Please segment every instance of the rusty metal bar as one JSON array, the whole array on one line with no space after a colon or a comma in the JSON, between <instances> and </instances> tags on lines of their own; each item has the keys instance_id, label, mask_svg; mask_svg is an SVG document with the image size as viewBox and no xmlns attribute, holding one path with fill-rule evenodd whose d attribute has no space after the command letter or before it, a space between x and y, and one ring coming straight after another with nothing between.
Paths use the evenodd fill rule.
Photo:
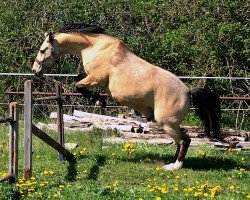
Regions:
<instances>
[{"instance_id":1,"label":"rusty metal bar","mask_svg":"<svg viewBox=\"0 0 250 200\"><path fill-rule=\"evenodd\" d=\"M238 100L249 101L250 99L250 97L227 97L223 96L219 98L222 100ZM56 93L50 92L32 92L32 95L43 95L52 96L56 96ZM24 92L10 91L6 91L5 94L10 95L24 95ZM84 96L80 93L62 93L62 96ZM101 93L100 96L107 96L109 95L105 93ZM43 99L46 100L51 100L49 99Z\"/></svg>"},{"instance_id":2,"label":"rusty metal bar","mask_svg":"<svg viewBox=\"0 0 250 200\"><path fill-rule=\"evenodd\" d=\"M52 96L56 96L56 93L52 92L32 92L32 95L43 95ZM15 95L24 95L24 92L14 91L6 91L5 94L10 95L10 94ZM84 96L80 93L62 93L62 96ZM104 96L108 96L108 94L102 93L99 95Z\"/></svg>"},{"instance_id":3,"label":"rusty metal bar","mask_svg":"<svg viewBox=\"0 0 250 200\"><path fill-rule=\"evenodd\" d=\"M225 96L219 98L222 100L235 100L248 101L250 100L250 97L223 97Z\"/></svg>"},{"instance_id":4,"label":"rusty metal bar","mask_svg":"<svg viewBox=\"0 0 250 200\"><path fill-rule=\"evenodd\" d=\"M56 96L50 96L48 97L43 97L34 99L34 101L38 101L51 100L58 100L58 97Z\"/></svg>"}]
</instances>

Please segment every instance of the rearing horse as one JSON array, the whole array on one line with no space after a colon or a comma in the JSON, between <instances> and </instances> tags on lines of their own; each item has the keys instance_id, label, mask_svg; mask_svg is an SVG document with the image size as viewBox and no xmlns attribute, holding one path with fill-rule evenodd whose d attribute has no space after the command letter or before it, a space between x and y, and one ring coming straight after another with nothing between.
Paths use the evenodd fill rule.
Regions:
<instances>
[{"instance_id":1,"label":"rearing horse","mask_svg":"<svg viewBox=\"0 0 250 200\"><path fill-rule=\"evenodd\" d=\"M56 60L60 58L63 54L71 53L77 55L81 60L87 76L76 83L76 88L100 87L104 90L119 103L134 109L145 115L149 121L153 120L163 127L167 134L173 138L177 145L177 150L175 156L175 162L162 167L167 170L179 170L183 165L183 161L191 141L189 136L185 134L180 125L190 110L191 102L191 97L195 105L199 107L199 112L205 124L205 131L209 137L212 131L213 136L219 135L220 131L220 105L218 96L209 91L202 89L189 90L185 84L180 79L170 72L159 67L153 65L138 57L119 39L105 34L102 28L95 26L82 23L80 24L73 24L64 26L57 33L46 33L44 42L41 46L33 66L33 71L37 76L41 76L49 68L56 64Z\"/></svg>"}]
</instances>

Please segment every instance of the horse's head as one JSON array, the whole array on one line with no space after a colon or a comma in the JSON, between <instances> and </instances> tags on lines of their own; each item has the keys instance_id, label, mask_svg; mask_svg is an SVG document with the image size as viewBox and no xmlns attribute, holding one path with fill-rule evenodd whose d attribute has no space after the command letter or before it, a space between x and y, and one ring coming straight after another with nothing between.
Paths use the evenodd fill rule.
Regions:
<instances>
[{"instance_id":1,"label":"horse's head","mask_svg":"<svg viewBox=\"0 0 250 200\"><path fill-rule=\"evenodd\" d=\"M40 77L44 74L43 73L47 71L47 69L55 65L59 57L57 49L54 41L54 37L52 33L51 32L49 33L45 33L45 39L42 45L41 46L33 65L32 70L35 74L35 75Z\"/></svg>"}]
</instances>

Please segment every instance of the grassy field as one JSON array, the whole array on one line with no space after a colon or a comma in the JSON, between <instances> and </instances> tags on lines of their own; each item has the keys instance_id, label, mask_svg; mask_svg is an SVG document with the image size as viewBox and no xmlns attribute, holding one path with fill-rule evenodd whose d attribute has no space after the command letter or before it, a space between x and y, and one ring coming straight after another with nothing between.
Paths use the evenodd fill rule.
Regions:
<instances>
[{"instance_id":1,"label":"grassy field","mask_svg":"<svg viewBox=\"0 0 250 200\"><path fill-rule=\"evenodd\" d=\"M0 199L91 199L95 200L100 199L133 199L142 200L151 199L155 200L168 199L245 199L250 198L250 192L249 188L250 178L249 168L250 160L250 156L249 152L228 151L222 152L209 146L191 147L187 155L183 170L176 172L163 171L160 166L163 162L167 163L171 162L175 151L175 146L171 145L125 144L111 144L103 142L103 138L115 134L111 131L104 131L96 130L94 131L85 133L81 132L71 132L66 134L66 142L77 142L79 146L73 151L77 158L77 164L70 164L65 161L62 162L58 161L58 154L51 148L34 137L33 144L33 177L26 181L21 178L23 161L22 158L22 141L20 140L20 178L18 183L10 185L9 183L5 182L0 183ZM7 148L8 138L8 127L1 125L0 130L0 176L7 172L8 154ZM51 136L55 137L55 132L48 132ZM22 133L21 131L20 138L22 138Z\"/></svg>"}]
</instances>

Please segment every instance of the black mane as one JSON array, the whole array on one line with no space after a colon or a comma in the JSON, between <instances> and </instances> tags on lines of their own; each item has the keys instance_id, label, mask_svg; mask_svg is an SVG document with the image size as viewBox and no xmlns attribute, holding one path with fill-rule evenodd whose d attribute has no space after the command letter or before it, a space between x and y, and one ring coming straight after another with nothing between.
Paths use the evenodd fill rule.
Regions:
<instances>
[{"instance_id":1,"label":"black mane","mask_svg":"<svg viewBox=\"0 0 250 200\"><path fill-rule=\"evenodd\" d=\"M67 24L60 28L58 32L61 33L70 33L87 34L99 34L104 33L104 29L98 26L86 24L84 23L70 23L72 24Z\"/></svg>"}]
</instances>

